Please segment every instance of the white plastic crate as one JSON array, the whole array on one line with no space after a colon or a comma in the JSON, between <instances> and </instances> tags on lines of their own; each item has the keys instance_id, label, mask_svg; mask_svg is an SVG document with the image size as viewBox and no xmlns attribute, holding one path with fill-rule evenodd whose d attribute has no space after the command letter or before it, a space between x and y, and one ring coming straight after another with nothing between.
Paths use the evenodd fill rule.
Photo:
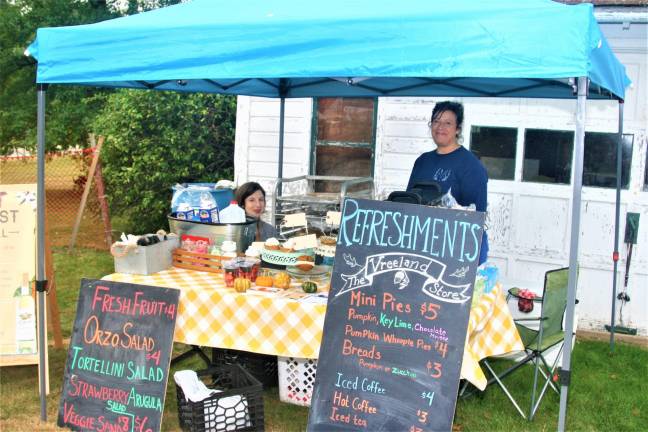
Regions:
<instances>
[{"instance_id":1,"label":"white plastic crate","mask_svg":"<svg viewBox=\"0 0 648 432\"><path fill-rule=\"evenodd\" d=\"M126 256L114 256L115 272L120 273L149 275L155 273L168 269L172 266L172 251L179 246L179 240L177 236L173 235L166 240L149 246L137 246L136 248L127 250Z\"/></svg>"},{"instance_id":2,"label":"white plastic crate","mask_svg":"<svg viewBox=\"0 0 648 432\"><path fill-rule=\"evenodd\" d=\"M278 372L280 401L302 406L310 406L314 385L317 366L317 359L313 359L286 357L278 357Z\"/></svg>"}]
</instances>

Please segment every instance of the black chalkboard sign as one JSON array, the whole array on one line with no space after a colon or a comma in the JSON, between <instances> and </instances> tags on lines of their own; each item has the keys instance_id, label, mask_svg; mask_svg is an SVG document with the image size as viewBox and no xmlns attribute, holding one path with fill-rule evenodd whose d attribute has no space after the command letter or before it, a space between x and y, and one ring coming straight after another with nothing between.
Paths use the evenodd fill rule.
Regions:
<instances>
[{"instance_id":1,"label":"black chalkboard sign","mask_svg":"<svg viewBox=\"0 0 648 432\"><path fill-rule=\"evenodd\" d=\"M343 209L315 384L308 424L309 431L355 430L386 431L408 431L451 430L455 407L473 288L479 257L484 219L484 213L433 208L416 205L354 199L346 199Z\"/></svg>"},{"instance_id":2,"label":"black chalkboard sign","mask_svg":"<svg viewBox=\"0 0 648 432\"><path fill-rule=\"evenodd\" d=\"M160 430L179 296L179 290L107 281L82 279L76 315L68 354L58 415L58 425L85 431L108 431L151 432Z\"/></svg>"}]
</instances>

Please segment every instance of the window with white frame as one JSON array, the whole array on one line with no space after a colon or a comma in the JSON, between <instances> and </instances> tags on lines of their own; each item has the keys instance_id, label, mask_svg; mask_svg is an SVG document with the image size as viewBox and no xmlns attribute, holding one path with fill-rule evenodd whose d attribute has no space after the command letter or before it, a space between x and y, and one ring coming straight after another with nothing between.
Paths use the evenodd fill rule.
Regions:
<instances>
[{"instance_id":1,"label":"window with white frame","mask_svg":"<svg viewBox=\"0 0 648 432\"><path fill-rule=\"evenodd\" d=\"M508 180L514 180L515 172L515 163L517 132L517 128L481 126L472 126L470 138L470 149L481 161L487 169L489 179Z\"/></svg>"}]
</instances>

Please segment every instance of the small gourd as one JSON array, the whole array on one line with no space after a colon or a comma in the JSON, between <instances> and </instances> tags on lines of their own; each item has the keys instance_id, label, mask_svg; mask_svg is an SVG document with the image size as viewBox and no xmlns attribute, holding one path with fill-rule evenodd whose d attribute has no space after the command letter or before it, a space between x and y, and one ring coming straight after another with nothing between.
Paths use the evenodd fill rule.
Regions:
<instances>
[{"instance_id":1,"label":"small gourd","mask_svg":"<svg viewBox=\"0 0 648 432\"><path fill-rule=\"evenodd\" d=\"M272 276L257 276L256 280L255 281L256 285L266 287L272 287L274 282Z\"/></svg>"},{"instance_id":2,"label":"small gourd","mask_svg":"<svg viewBox=\"0 0 648 432\"><path fill-rule=\"evenodd\" d=\"M289 288L291 282L291 278L289 274L285 272L280 272L275 275L273 282L274 282L274 286L278 288L285 289Z\"/></svg>"},{"instance_id":3,"label":"small gourd","mask_svg":"<svg viewBox=\"0 0 648 432\"><path fill-rule=\"evenodd\" d=\"M306 293L316 293L318 289L318 287L316 283L311 281L304 281L301 286L303 291Z\"/></svg>"},{"instance_id":4,"label":"small gourd","mask_svg":"<svg viewBox=\"0 0 648 432\"><path fill-rule=\"evenodd\" d=\"M234 280L234 287L237 292L242 293L246 292L249 287L250 289L251 283L249 279L239 277Z\"/></svg>"}]
</instances>

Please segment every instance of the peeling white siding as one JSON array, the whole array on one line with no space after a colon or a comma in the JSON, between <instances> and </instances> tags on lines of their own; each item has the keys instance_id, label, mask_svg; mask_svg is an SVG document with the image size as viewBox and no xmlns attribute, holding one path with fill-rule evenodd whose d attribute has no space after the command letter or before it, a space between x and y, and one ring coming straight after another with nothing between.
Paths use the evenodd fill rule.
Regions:
<instances>
[{"instance_id":1,"label":"peeling white siding","mask_svg":"<svg viewBox=\"0 0 648 432\"><path fill-rule=\"evenodd\" d=\"M473 125L513 127L518 129L515 181L490 180L489 185L489 208L487 222L491 249L489 259L497 264L504 275L512 279L542 281L547 270L568 265L572 186L521 182L524 128L571 130L575 128L575 100L559 100L487 98L461 98L465 106L464 145L469 148L469 131ZM641 335L648 335L648 191L643 190L647 147L648 101L646 30L632 35L622 32L620 24L603 26L609 41L633 82L625 101L624 132L634 134L630 187L622 192L620 239L622 244L626 211L641 213L638 244L634 249L629 284L630 303L623 310L625 325L637 327ZM600 330L610 321L615 190L585 187L582 191L578 308L580 328ZM415 159L423 152L433 148L427 125L432 108L438 98L380 98L378 104L374 171L377 199L384 199L392 190L404 190ZM249 180L259 181L271 197L277 172L277 162L279 101L270 99L239 97L235 158L236 180L239 184ZM312 104L310 98L286 101L286 125L284 177L308 174L310 163ZM617 103L605 101L587 101L586 131L616 132L618 116ZM620 243L619 251L621 256L617 277L618 289L623 287L626 247Z\"/></svg>"},{"instance_id":2,"label":"peeling white siding","mask_svg":"<svg viewBox=\"0 0 648 432\"><path fill-rule=\"evenodd\" d=\"M271 205L278 171L279 125L280 100L266 98L238 96L234 163L235 167L235 183L240 184L250 181L259 182L266 191L269 209ZM312 99L288 99L285 104L284 149L283 177L293 177L308 174L311 135Z\"/></svg>"}]
</instances>

